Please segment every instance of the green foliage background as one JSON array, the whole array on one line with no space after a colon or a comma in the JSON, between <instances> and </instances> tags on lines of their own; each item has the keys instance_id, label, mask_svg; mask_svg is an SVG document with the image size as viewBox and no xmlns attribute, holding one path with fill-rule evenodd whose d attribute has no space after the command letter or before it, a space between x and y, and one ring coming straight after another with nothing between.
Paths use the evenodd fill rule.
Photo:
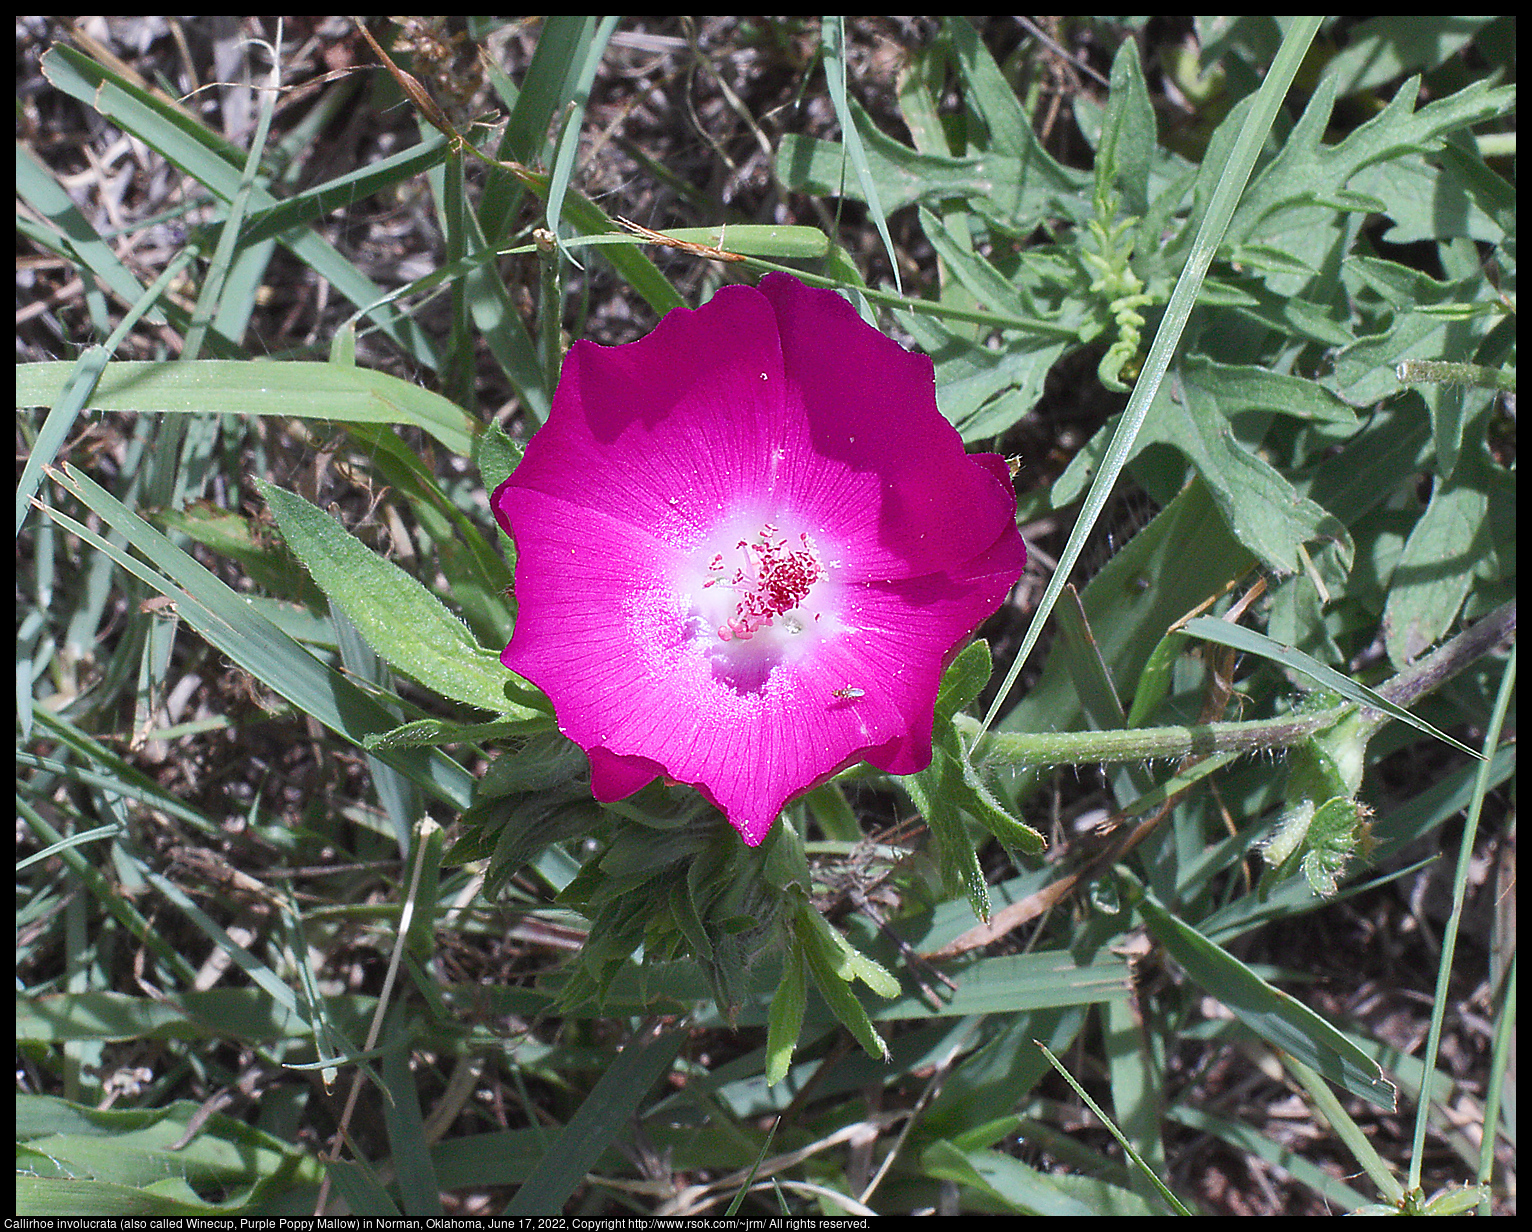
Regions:
<instances>
[{"instance_id":1,"label":"green foliage background","mask_svg":"<svg viewBox=\"0 0 1532 1232\"><path fill-rule=\"evenodd\" d=\"M81 280L43 359L34 338L18 367L18 1207L24 1214L304 1213L324 1199L357 1213L873 1212L1122 1213L1233 1209L1205 1184L1209 1142L1239 1183L1281 1194L1281 1211L1506 1208L1515 1119L1501 1114L1514 1012L1514 912L1498 889L1479 945L1456 951L1471 858L1511 853L1515 605L1515 85L1508 17L1061 19L1027 31L955 17L887 31L870 19L742 19L719 26L568 16L447 28L422 19L314 34L369 67L320 82L307 110L283 102L292 52L244 46L252 123L234 140L78 29L35 61L16 160L20 250ZM513 552L484 503L546 413L569 335L624 341L728 279L781 268L838 289L935 363L939 405L971 446L1020 455L1020 519L1041 565L1024 588L1031 624L998 619L948 673L932 769L899 783L851 773L793 804L765 848L749 853L692 792L660 784L603 809L541 693L498 665L514 619ZM769 191L752 214L630 142L638 183L666 185L668 244L640 243L594 152L637 106L610 66L636 50L672 57L742 119ZM1401 1048L1361 1008L1380 977L1363 954L1346 990L1324 938L1404 918L1392 895L1436 852L1457 859L1423 1049ZM108 229L47 134L61 113L127 138L178 190ZM377 203L430 219L427 259L387 276L343 237ZM269 287L322 285L339 309L300 347L264 345ZM726 77L747 61L790 81L794 108L754 115ZM332 136L355 113L397 137L379 156L336 165ZM185 231L157 266L122 254L169 225ZM1270 1106L1298 1092L1313 1133L1288 1135ZM1261 1071L1258 1097L1230 1098L1229 1065ZM1105 839L1066 825L1062 812L1110 819ZM1375 1130L1396 1108L1415 1123L1408 1142ZM1124 1145L1078 1112L1093 1097ZM887 823L919 815L928 836L915 842ZM1490 1026L1481 1039L1462 1025L1465 999ZM1124 498L1153 516L1113 529Z\"/></svg>"}]
</instances>

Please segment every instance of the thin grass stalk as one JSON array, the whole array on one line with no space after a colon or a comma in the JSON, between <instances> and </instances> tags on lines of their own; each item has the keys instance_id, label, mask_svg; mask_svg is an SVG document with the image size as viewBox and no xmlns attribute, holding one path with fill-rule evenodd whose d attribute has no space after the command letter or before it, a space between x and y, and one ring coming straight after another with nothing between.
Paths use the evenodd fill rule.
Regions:
<instances>
[{"instance_id":1,"label":"thin grass stalk","mask_svg":"<svg viewBox=\"0 0 1532 1232\"><path fill-rule=\"evenodd\" d=\"M1490 771L1490 757L1498 746L1514 687L1517 661L1514 644L1505 667L1491 720L1484 737L1484 760L1480 764L1460 843L1453 885L1452 908L1444 931L1428 1035L1422 1060L1427 1076L1434 1070L1450 994L1450 980L1466 895L1468 875ZM1413 1133L1407 1190L1413 1192L1419 1189L1430 1109L1429 1084L1423 1082ZM1482 1130L1485 1140L1493 1141L1494 1126L1487 1118Z\"/></svg>"}]
</instances>

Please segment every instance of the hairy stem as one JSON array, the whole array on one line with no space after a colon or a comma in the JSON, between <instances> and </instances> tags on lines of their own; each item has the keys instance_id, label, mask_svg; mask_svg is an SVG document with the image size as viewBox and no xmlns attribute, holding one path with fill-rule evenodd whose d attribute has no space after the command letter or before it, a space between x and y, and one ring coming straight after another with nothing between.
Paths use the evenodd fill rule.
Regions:
<instances>
[{"instance_id":1,"label":"hairy stem","mask_svg":"<svg viewBox=\"0 0 1532 1232\"><path fill-rule=\"evenodd\" d=\"M1097 731L1028 733L990 730L977 761L1023 767L1122 762L1225 752L1241 753L1288 748L1326 729L1356 708L1349 704L1253 721ZM1516 604L1512 600L1378 687L1377 692L1388 701L1405 707L1437 688L1515 632ZM981 729L977 720L958 714L957 727L970 738ZM1381 726L1389 716L1368 711L1370 728Z\"/></svg>"}]
</instances>

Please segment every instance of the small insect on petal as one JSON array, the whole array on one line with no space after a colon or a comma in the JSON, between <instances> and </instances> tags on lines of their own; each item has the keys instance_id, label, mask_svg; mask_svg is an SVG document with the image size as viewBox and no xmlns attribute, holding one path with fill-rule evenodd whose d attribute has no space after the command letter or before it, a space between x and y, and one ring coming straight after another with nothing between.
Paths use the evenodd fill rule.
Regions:
<instances>
[{"instance_id":1,"label":"small insect on petal","mask_svg":"<svg viewBox=\"0 0 1532 1232\"><path fill-rule=\"evenodd\" d=\"M854 687L846 687L838 689L832 691L834 697L845 699L855 699L865 696L865 692L863 689Z\"/></svg>"}]
</instances>

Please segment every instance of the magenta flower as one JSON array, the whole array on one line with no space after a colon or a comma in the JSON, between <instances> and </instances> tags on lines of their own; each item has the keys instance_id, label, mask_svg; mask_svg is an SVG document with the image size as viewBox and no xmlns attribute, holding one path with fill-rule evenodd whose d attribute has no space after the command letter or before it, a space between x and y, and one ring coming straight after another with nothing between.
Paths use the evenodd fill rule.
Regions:
<instances>
[{"instance_id":1,"label":"magenta flower","mask_svg":"<svg viewBox=\"0 0 1532 1232\"><path fill-rule=\"evenodd\" d=\"M933 366L864 323L845 299L783 275L768 275L758 287L725 286L701 309L673 311L644 339L610 349L579 340L567 355L548 421L529 443L519 468L493 495L493 512L517 546L518 621L502 662L547 692L562 732L587 750L596 800L624 798L660 775L698 787L754 847L763 840L786 801L861 760L896 776L920 771L930 763L934 706L943 665L1010 591L1025 563L1007 466L996 454L970 456L935 404Z\"/></svg>"}]
</instances>

